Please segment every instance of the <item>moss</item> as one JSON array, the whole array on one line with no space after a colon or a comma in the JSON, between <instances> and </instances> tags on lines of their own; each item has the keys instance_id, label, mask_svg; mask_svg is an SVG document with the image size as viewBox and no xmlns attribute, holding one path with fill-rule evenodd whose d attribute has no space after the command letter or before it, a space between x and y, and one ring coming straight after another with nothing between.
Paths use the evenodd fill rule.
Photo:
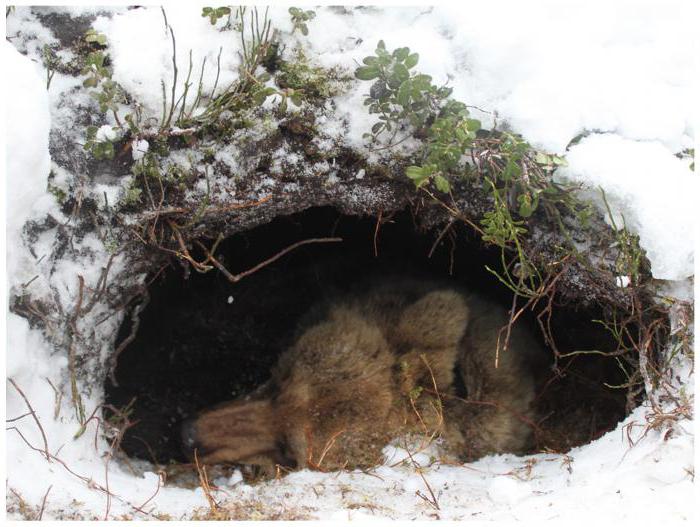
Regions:
<instances>
[{"instance_id":1,"label":"moss","mask_svg":"<svg viewBox=\"0 0 700 527\"><path fill-rule=\"evenodd\" d=\"M295 92L301 92L305 99L326 99L339 94L342 90L344 84L352 80L351 76L343 74L339 68L328 69L311 65L305 55L300 50L296 50L294 60L281 62L279 66L279 72L275 77L276 84L281 88L287 90L291 89Z\"/></svg>"},{"instance_id":2,"label":"moss","mask_svg":"<svg viewBox=\"0 0 700 527\"><path fill-rule=\"evenodd\" d=\"M51 193L56 199L59 205L63 205L68 197L66 191L50 183L48 183L47 189L49 193Z\"/></svg>"}]
</instances>

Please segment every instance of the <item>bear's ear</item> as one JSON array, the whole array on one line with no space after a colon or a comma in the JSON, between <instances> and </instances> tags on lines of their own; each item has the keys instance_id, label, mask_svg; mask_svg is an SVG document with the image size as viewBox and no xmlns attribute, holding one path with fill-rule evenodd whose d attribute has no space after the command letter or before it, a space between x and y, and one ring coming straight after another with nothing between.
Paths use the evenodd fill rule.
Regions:
<instances>
[{"instance_id":1,"label":"bear's ear","mask_svg":"<svg viewBox=\"0 0 700 527\"><path fill-rule=\"evenodd\" d=\"M401 315L398 328L401 339L414 346L420 346L430 348L438 348L456 346L465 334L469 317L469 311L465 297L456 291L452 290L439 290L427 294L406 308Z\"/></svg>"}]
</instances>

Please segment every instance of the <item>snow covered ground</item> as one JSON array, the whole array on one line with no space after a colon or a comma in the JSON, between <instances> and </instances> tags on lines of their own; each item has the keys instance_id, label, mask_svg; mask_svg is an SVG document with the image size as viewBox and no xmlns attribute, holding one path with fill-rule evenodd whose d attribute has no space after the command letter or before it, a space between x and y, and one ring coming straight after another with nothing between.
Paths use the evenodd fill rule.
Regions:
<instances>
[{"instance_id":1,"label":"snow covered ground","mask_svg":"<svg viewBox=\"0 0 700 527\"><path fill-rule=\"evenodd\" d=\"M560 176L605 189L614 212L622 213L650 258L653 275L678 297L691 300L698 183L681 151L693 147L697 87L693 82L698 51L692 1L637 2L608 0L604 2L471 2L462 7L377 8L344 13L337 9L316 8L317 17L309 22L309 36L293 35L286 7L270 9L274 24L288 42L298 41L308 54L324 66L340 66L350 70L383 39L389 49L406 45L421 54L418 69L454 87L456 98L484 110L478 117L485 123L495 117L536 146L565 155L570 163ZM566 455L492 456L465 466L430 465L420 475L413 465L389 462L370 473L325 474L305 471L254 488L238 481L220 482L219 498L227 496L251 505L259 501L270 509L296 510L300 517L328 519L429 518L472 520L586 520L614 522L674 522L693 517L694 420L681 420L671 432L645 429L649 408L641 406L611 433ZM19 497L38 511L46 498L43 518L127 516L146 519L163 512L174 518L187 517L193 509L208 506L203 491L161 485L156 473L134 476L126 467L102 458L108 443L95 435L95 422L76 440L76 423L68 392L60 399L53 390L67 374L67 359L16 314L7 313L6 366L6 417L16 429L5 434L7 502L19 506ZM58 102L77 82L57 73L48 92L39 50L54 38L27 8L19 7L7 17L7 36L24 35L4 43L7 204L5 209L8 291L34 279L33 290L47 289L48 264L27 250L21 231L25 221L48 213L63 218L46 186L49 169L48 132L64 123L70 108ZM92 26L107 36L116 81L122 85L155 116L161 105L160 80L170 80L170 43L158 8L131 10L117 8L110 17L100 16ZM176 7L174 3L165 8L182 50L192 49L194 63L215 63L219 48L223 46L222 63L233 72L239 46L200 17L201 6ZM77 274L96 284L107 253L99 240L88 236L80 242L76 260L57 262L66 272L50 271L63 305L75 305L78 294ZM337 100L338 114L350 120L349 128L336 128L348 143L360 145L370 119L361 109L363 89ZM679 361L675 368L689 398L695 395L690 365ZM113 320L96 329L107 350L118 326ZM98 386L83 400L88 414L102 402ZM44 434L35 425L22 394L35 410ZM595 131L567 150L567 145L584 130ZM51 461L27 444L53 452ZM430 453L421 453L415 461L429 465ZM186 70L187 55L180 52L181 70ZM388 458L402 455L388 446ZM95 9L69 8L73 14ZM42 241L48 253L54 240ZM108 185L98 191L120 191Z\"/></svg>"}]
</instances>

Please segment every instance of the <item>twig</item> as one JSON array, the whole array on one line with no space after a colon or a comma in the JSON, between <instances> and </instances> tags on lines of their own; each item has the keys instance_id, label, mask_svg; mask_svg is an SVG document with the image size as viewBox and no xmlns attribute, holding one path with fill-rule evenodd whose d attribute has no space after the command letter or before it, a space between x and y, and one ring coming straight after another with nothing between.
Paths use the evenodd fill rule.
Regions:
<instances>
[{"instance_id":1,"label":"twig","mask_svg":"<svg viewBox=\"0 0 700 527\"><path fill-rule=\"evenodd\" d=\"M380 227L382 219L383 212L384 211L380 210L378 215L374 233L373 241L374 255L376 259L378 256L378 252L377 241Z\"/></svg>"},{"instance_id":2,"label":"twig","mask_svg":"<svg viewBox=\"0 0 700 527\"><path fill-rule=\"evenodd\" d=\"M436 239L429 252L428 258L431 258L433 254L439 243L452 226L456 220L452 215L444 229L440 233Z\"/></svg>"},{"instance_id":3,"label":"twig","mask_svg":"<svg viewBox=\"0 0 700 527\"><path fill-rule=\"evenodd\" d=\"M41 433L44 445L44 453L46 458L50 463L50 456L47 438L43 428L34 410L25 395L12 378L8 378L8 381L12 384L15 389L20 395L28 408L30 413L35 421Z\"/></svg>"},{"instance_id":4,"label":"twig","mask_svg":"<svg viewBox=\"0 0 700 527\"><path fill-rule=\"evenodd\" d=\"M25 289L38 278L39 278L39 275L35 275L35 276L25 283L20 286L24 289Z\"/></svg>"},{"instance_id":5,"label":"twig","mask_svg":"<svg viewBox=\"0 0 700 527\"><path fill-rule=\"evenodd\" d=\"M211 213L216 213L225 212L256 206L264 203L268 201L274 196L270 195L256 201L229 205L221 207L217 207L205 210L200 214L203 217ZM151 219L155 217L178 214L183 214L191 211L190 209L182 207L173 207L157 211L153 211L145 213L139 218L144 219Z\"/></svg>"},{"instance_id":6,"label":"twig","mask_svg":"<svg viewBox=\"0 0 700 527\"><path fill-rule=\"evenodd\" d=\"M195 448L194 455L195 463L199 478L200 484L206 497L210 507L212 511L218 510L219 506L217 502L214 499L211 493L211 489L206 472L206 467L200 466L197 454L197 450Z\"/></svg>"},{"instance_id":7,"label":"twig","mask_svg":"<svg viewBox=\"0 0 700 527\"><path fill-rule=\"evenodd\" d=\"M56 456L58 455L50 455L51 460L58 462L70 474L84 482L88 487L88 488L97 490L101 492L109 492L111 496L115 498L119 501L126 504L134 510L157 519L154 515L140 509L125 499L113 493L108 491L103 487L97 483L91 478L84 476L82 476L74 471L61 459ZM43 454L45 452L30 443L18 428L14 427L10 427L5 429L8 431L12 430L17 433L23 441L30 449Z\"/></svg>"},{"instance_id":8,"label":"twig","mask_svg":"<svg viewBox=\"0 0 700 527\"><path fill-rule=\"evenodd\" d=\"M157 496L161 487L161 486L164 482L162 480L163 477L159 472L158 476L157 487L154 493L141 505L138 508L143 510L144 507Z\"/></svg>"},{"instance_id":9,"label":"twig","mask_svg":"<svg viewBox=\"0 0 700 527\"><path fill-rule=\"evenodd\" d=\"M9 419L6 419L6 423L9 423L18 421L27 416L32 414L31 412L27 412L27 413L21 415L17 417Z\"/></svg>"},{"instance_id":10,"label":"twig","mask_svg":"<svg viewBox=\"0 0 700 527\"><path fill-rule=\"evenodd\" d=\"M451 208L441 200L437 198L434 194L424 187L421 187L421 190L430 196L434 201L438 203L450 213L453 217L458 219L466 223L470 226L481 235L484 236L484 231L473 222L467 218L464 214L460 213L457 209Z\"/></svg>"},{"instance_id":11,"label":"twig","mask_svg":"<svg viewBox=\"0 0 700 527\"><path fill-rule=\"evenodd\" d=\"M60 404L62 400L63 393L56 388L47 376L46 380L49 384L53 390L55 395L55 399L54 420L58 418L60 411Z\"/></svg>"},{"instance_id":12,"label":"twig","mask_svg":"<svg viewBox=\"0 0 700 527\"><path fill-rule=\"evenodd\" d=\"M196 243L204 250L207 256L206 262L210 262L221 271L228 280L233 283L237 283L242 279L256 272L279 259L286 254L303 245L314 243L319 243L342 242L343 238L313 238L300 241L295 243L253 267L235 275L231 274L211 253L204 245L197 241Z\"/></svg>"},{"instance_id":13,"label":"twig","mask_svg":"<svg viewBox=\"0 0 700 527\"><path fill-rule=\"evenodd\" d=\"M316 465L320 469L322 463L325 457L335 443L336 439L343 433L345 432L345 429L342 429L332 435L327 442L322 452Z\"/></svg>"},{"instance_id":14,"label":"twig","mask_svg":"<svg viewBox=\"0 0 700 527\"><path fill-rule=\"evenodd\" d=\"M132 323L129 335L121 342L112 355L109 374L110 380L115 387L119 387L115 374L118 358L125 348L135 340L140 324L140 314L150 302L150 296L147 289L145 287L141 293L144 299L141 303L134 307L130 318Z\"/></svg>"},{"instance_id":15,"label":"twig","mask_svg":"<svg viewBox=\"0 0 700 527\"><path fill-rule=\"evenodd\" d=\"M116 253L110 255L106 266L102 270L99 278L94 290L94 293L88 304L84 308L79 311L79 316L82 316L90 312L106 291L108 274L111 268L114 259L117 254ZM82 277L79 277L82 284Z\"/></svg>"},{"instance_id":16,"label":"twig","mask_svg":"<svg viewBox=\"0 0 700 527\"><path fill-rule=\"evenodd\" d=\"M416 495L417 495L425 500L432 506L437 510L441 510L437 499L432 489L423 474L422 468L420 466L415 460L412 455L409 449L407 444L405 444L405 448L411 461L419 475L423 481L432 499L427 499L420 491L416 491Z\"/></svg>"},{"instance_id":17,"label":"twig","mask_svg":"<svg viewBox=\"0 0 700 527\"><path fill-rule=\"evenodd\" d=\"M48 495L53 485L50 485L47 490L43 498L40 510L38 515L37 518L38 521L41 521L43 516Z\"/></svg>"}]
</instances>

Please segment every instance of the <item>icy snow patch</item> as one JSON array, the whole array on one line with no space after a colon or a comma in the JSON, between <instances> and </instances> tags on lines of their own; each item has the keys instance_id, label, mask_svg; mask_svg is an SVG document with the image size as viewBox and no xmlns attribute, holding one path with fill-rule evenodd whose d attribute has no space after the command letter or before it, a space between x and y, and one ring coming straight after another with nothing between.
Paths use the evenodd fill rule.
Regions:
<instances>
[{"instance_id":1,"label":"icy snow patch","mask_svg":"<svg viewBox=\"0 0 700 527\"><path fill-rule=\"evenodd\" d=\"M138 161L144 158L149 149L149 144L147 140L143 139L137 139L132 142L132 157L134 161Z\"/></svg>"},{"instance_id":2,"label":"icy snow patch","mask_svg":"<svg viewBox=\"0 0 700 527\"><path fill-rule=\"evenodd\" d=\"M585 183L597 191L598 185L603 187L619 228L623 226L622 215L628 228L640 235L640 244L646 251L652 266L652 273L655 278L669 280L682 280L694 274L694 233L697 220L696 200L699 194L697 177L689 170L687 162L677 158L659 142L635 141L610 134L596 134L585 138L570 149L567 157L569 167L560 170L560 174L568 179ZM600 192L598 192L600 208L605 212Z\"/></svg>"},{"instance_id":3,"label":"icy snow patch","mask_svg":"<svg viewBox=\"0 0 700 527\"><path fill-rule=\"evenodd\" d=\"M6 165L7 175L6 188L11 191L11 199L7 199L7 246L12 249L12 257L7 259L7 280L10 285L25 283L35 275L35 259L24 246L22 239L22 229L26 220L36 211L50 207L53 197L46 193L50 164L49 149L49 132L51 124L48 98L44 80L40 78L31 60L19 53L9 42L5 41L3 52L7 70L13 74L4 78L6 100L13 102L6 105L6 121L8 128L6 150L8 154Z\"/></svg>"},{"instance_id":4,"label":"icy snow patch","mask_svg":"<svg viewBox=\"0 0 700 527\"><path fill-rule=\"evenodd\" d=\"M97 131L95 137L96 141L101 142L110 141L114 141L117 137L117 133L112 126L108 125L102 125Z\"/></svg>"}]
</instances>

